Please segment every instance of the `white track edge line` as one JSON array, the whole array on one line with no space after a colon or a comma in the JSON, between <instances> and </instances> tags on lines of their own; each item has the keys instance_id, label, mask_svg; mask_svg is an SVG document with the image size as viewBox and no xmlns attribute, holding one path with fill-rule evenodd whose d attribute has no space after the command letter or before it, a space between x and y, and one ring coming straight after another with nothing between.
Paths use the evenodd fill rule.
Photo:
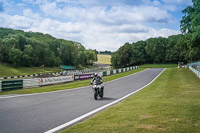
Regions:
<instances>
[{"instance_id":1,"label":"white track edge line","mask_svg":"<svg viewBox=\"0 0 200 133\"><path fill-rule=\"evenodd\" d=\"M30 96L37 95L46 94L55 93L67 91L71 91L81 89L86 87L90 87L90 84L89 86L85 86L81 87L68 89L64 90L60 90L47 92L37 93L29 94L25 94L10 96L5 96L5 98L3 94L1 98L0 96L0 99L17 98L15 97L19 97ZM118 80L128 77L132 75L137 74L148 70L150 69L146 69L139 72L135 73L134 73L130 75L120 78L109 81L104 83L104 84L112 82Z\"/></svg>"},{"instance_id":2,"label":"white track edge line","mask_svg":"<svg viewBox=\"0 0 200 133\"><path fill-rule=\"evenodd\" d=\"M52 129L45 132L43 133L54 133L59 131L79 121L100 111L119 102L132 95L143 89L152 83L164 72L166 68L162 70L159 74L160 75L158 75L150 82L144 86L137 90L131 93L130 93L127 95L121 98L110 103L96 109L77 118L74 119L66 123Z\"/></svg>"}]
</instances>

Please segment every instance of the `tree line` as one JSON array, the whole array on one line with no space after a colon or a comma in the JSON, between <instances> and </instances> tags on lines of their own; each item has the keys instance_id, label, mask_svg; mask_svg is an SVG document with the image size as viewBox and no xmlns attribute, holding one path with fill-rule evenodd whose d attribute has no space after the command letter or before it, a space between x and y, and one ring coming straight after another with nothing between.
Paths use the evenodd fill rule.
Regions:
<instances>
[{"instance_id":1,"label":"tree line","mask_svg":"<svg viewBox=\"0 0 200 133\"><path fill-rule=\"evenodd\" d=\"M97 61L97 56L94 50L86 50L84 46L83 46L79 43L62 39L57 39L47 34L45 34L37 32L36 33L32 32L25 32L21 30L16 30L5 28L0 28L0 62L3 63L7 63L16 66L27 66L25 67L34 66L42 66L40 65L49 66L58 66L62 64L75 66L82 65L82 66L89 65L93 64L94 61Z\"/></svg>"},{"instance_id":2,"label":"tree line","mask_svg":"<svg viewBox=\"0 0 200 133\"><path fill-rule=\"evenodd\" d=\"M184 63L200 60L200 5L200 0L192 0L193 4L192 6L188 6L182 11L184 15L181 21L180 22L180 26L182 33L182 34L170 36L167 38L160 37L154 38L150 38L144 41L140 41L131 43L126 43L115 52L112 53L111 58L111 62L112 66L116 68L129 66L134 65L138 65L146 63L169 63L186 62Z\"/></svg>"}]
</instances>

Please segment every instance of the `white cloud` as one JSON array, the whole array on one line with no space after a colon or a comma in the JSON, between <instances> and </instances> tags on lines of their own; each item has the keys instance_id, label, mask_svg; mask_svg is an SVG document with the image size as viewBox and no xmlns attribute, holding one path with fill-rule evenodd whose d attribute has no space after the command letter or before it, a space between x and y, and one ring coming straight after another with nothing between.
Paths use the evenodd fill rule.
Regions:
<instances>
[{"instance_id":1,"label":"white cloud","mask_svg":"<svg viewBox=\"0 0 200 133\"><path fill-rule=\"evenodd\" d=\"M187 4L192 2L192 0L162 0L162 2L170 4Z\"/></svg>"},{"instance_id":2,"label":"white cloud","mask_svg":"<svg viewBox=\"0 0 200 133\"><path fill-rule=\"evenodd\" d=\"M167 37L171 35L180 33L181 32L160 26L159 25L164 25L173 24L174 19L171 14L169 14L168 10L172 11L177 10L174 5L169 2L164 5L162 4L167 2L165 0L161 1L157 0L153 1L147 0L142 0L141 3L134 1L136 3L131 5L127 4L120 4L123 3L119 0L116 2L113 0L107 2L105 1L101 2L99 1L83 0L85 1L80 0L76 1L77 0L59 0L48 2L48 0L29 0L25 2L27 3L38 4L39 9L38 9L36 14L32 8L26 7L26 4L20 7L24 7L22 14L10 15L7 13L0 13L0 22L3 27L7 27L17 29L22 29L26 31L40 32L50 34L57 38L63 38L69 40L76 41L82 43L86 48L90 48L100 50L110 50L115 51L126 42L135 42L141 40L145 40L151 37L159 37L157 36ZM69 3L64 6L60 6L59 3L63 3ZM133 1L128 0L123 0L128 3ZM108 9L107 5L111 5Z\"/></svg>"},{"instance_id":3,"label":"white cloud","mask_svg":"<svg viewBox=\"0 0 200 133\"><path fill-rule=\"evenodd\" d=\"M167 23L172 19L171 15L167 13L168 12L157 7L151 6L114 6L108 10L104 7L94 7L88 8L76 7L72 7L68 6L63 8L59 8L57 4L58 3L52 2L51 3L47 3L40 5L40 8L46 15L55 17L60 18L64 18L69 21L81 21L92 23L90 22L98 23L102 23L110 25L113 24L133 23L138 22L158 22Z\"/></svg>"}]
</instances>

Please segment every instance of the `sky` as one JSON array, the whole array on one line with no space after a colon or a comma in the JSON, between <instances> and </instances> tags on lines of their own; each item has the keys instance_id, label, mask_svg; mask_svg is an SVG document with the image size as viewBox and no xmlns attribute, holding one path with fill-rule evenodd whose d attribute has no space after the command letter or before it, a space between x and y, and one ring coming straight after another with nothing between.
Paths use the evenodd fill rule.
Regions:
<instances>
[{"instance_id":1,"label":"sky","mask_svg":"<svg viewBox=\"0 0 200 133\"><path fill-rule=\"evenodd\" d=\"M120 47L127 42L131 43L147 39L151 37L166 37L173 35L180 34L180 21L183 15L181 11L191 4L192 6L192 0L0 0L0 27L16 29L35 32L41 32L45 34L49 34L54 37L73 41L81 43L86 49L94 49L104 51L104 50L115 51Z\"/></svg>"}]
</instances>

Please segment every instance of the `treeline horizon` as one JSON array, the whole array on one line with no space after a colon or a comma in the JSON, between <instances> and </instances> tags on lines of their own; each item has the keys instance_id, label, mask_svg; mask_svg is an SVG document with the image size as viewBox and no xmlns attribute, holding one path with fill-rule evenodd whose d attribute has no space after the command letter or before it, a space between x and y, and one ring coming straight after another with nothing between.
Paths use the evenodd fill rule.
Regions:
<instances>
[{"instance_id":1,"label":"treeline horizon","mask_svg":"<svg viewBox=\"0 0 200 133\"><path fill-rule=\"evenodd\" d=\"M37 32L25 32L21 30L16 30L8 28L0 28L0 62L3 63L7 63L16 66L23 66L27 67L32 66L41 66L41 65L53 67L55 66L66 65L78 66L81 65L81 66L92 65L94 61L97 61L97 56L94 50L86 50L84 46L77 42L70 41L62 39L57 39L48 34L45 34Z\"/></svg>"},{"instance_id":2,"label":"treeline horizon","mask_svg":"<svg viewBox=\"0 0 200 133\"><path fill-rule=\"evenodd\" d=\"M182 12L184 15L181 20L180 23L180 27L182 34L169 36L168 38L161 37L151 38L148 39L144 41L140 41L131 43L126 43L122 46L115 52L112 53L111 58L111 63L114 68L118 68L123 67L134 65L139 65L147 63L174 63L183 62L185 63L192 62L200 60L200 7L199 9L200 1L198 0L193 0L193 5L191 6L186 7Z\"/></svg>"}]
</instances>

